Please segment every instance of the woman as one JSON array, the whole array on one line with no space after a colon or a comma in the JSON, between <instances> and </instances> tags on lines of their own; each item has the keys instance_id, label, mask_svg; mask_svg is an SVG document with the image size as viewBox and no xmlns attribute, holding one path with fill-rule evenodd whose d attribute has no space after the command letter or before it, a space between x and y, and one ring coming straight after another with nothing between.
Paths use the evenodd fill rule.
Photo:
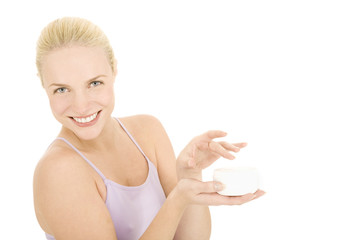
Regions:
<instances>
[{"instance_id":1,"label":"woman","mask_svg":"<svg viewBox=\"0 0 360 240\"><path fill-rule=\"evenodd\" d=\"M238 152L246 143L231 144L226 142L214 142L215 138L224 137L226 133L219 131L211 131L194 138L176 158L167 134L159 121L152 116L140 115L117 119L111 116L114 106L114 83L117 72L117 67L113 52L108 40L104 34L98 27L86 20L78 18L62 18L50 23L42 32L37 45L37 62L38 73L48 97L53 114L62 125L59 135L49 147L35 169L34 178L34 204L37 218L48 239L175 239L209 239L211 223L208 206L242 204L263 195L263 191L259 190L255 193L237 197L225 197L216 193L223 188L220 183L210 182L202 182L202 170L210 165L221 156L230 159L234 158L229 151Z\"/></svg>"}]
</instances>

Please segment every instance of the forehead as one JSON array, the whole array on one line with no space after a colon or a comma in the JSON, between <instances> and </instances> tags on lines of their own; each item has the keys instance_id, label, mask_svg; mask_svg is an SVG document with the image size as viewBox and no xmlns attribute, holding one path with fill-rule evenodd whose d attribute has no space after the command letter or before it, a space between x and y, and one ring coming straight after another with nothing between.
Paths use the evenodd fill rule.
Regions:
<instances>
[{"instance_id":1,"label":"forehead","mask_svg":"<svg viewBox=\"0 0 360 240\"><path fill-rule=\"evenodd\" d=\"M103 49L99 47L92 47L73 46L69 47L65 47L53 50L45 56L44 56L42 64L42 75L45 85L47 85L56 82L70 84L74 81L85 81L101 74L106 75L111 74L111 67Z\"/></svg>"}]
</instances>

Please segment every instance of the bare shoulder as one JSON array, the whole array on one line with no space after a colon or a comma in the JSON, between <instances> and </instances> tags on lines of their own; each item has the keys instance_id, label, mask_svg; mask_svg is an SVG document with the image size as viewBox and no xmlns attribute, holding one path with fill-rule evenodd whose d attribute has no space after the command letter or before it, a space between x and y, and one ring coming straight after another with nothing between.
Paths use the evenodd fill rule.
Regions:
<instances>
[{"instance_id":1,"label":"bare shoulder","mask_svg":"<svg viewBox=\"0 0 360 240\"><path fill-rule=\"evenodd\" d=\"M167 138L167 135L163 126L161 122L155 117L151 115L141 114L142 115L137 115L120 118L119 119L125 126L130 133L137 141L142 142L144 146L150 144L153 146L157 142L163 138Z\"/></svg>"},{"instance_id":2,"label":"bare shoulder","mask_svg":"<svg viewBox=\"0 0 360 240\"><path fill-rule=\"evenodd\" d=\"M35 212L40 225L44 231L55 236L55 238L70 239L75 239L82 234L90 229L89 237L93 234L97 235L103 233L111 239L114 239L114 231L110 216L102 199L97 189L95 181L88 168L84 160L74 151L64 145L60 141L53 144L48 150L39 162L35 170L34 175L33 184Z\"/></svg>"},{"instance_id":3,"label":"bare shoulder","mask_svg":"<svg viewBox=\"0 0 360 240\"><path fill-rule=\"evenodd\" d=\"M162 128L164 128L163 127L160 121L154 116L145 114L141 114L139 115L135 115L122 118L118 119L127 126L134 131L142 131L146 130L146 132L149 132L155 129Z\"/></svg>"},{"instance_id":4,"label":"bare shoulder","mask_svg":"<svg viewBox=\"0 0 360 240\"><path fill-rule=\"evenodd\" d=\"M73 173L77 173L86 172L83 162L81 160L81 156L71 149L63 145L66 143L59 142L53 143L45 153L38 163L35 169L34 176L34 184L44 184L44 180L46 180L45 183L50 183L54 180L59 181L60 179L67 178L73 176Z\"/></svg>"},{"instance_id":5,"label":"bare shoulder","mask_svg":"<svg viewBox=\"0 0 360 240\"><path fill-rule=\"evenodd\" d=\"M79 157L74 154L74 152L58 143L54 143L54 144L50 146L38 163L35 169L34 176L34 185L43 182L41 181L39 182L35 180L50 180L58 177L59 174L65 177L70 174L71 169L78 167L79 163L78 159ZM66 174L65 176L62 174Z\"/></svg>"},{"instance_id":6,"label":"bare shoulder","mask_svg":"<svg viewBox=\"0 0 360 240\"><path fill-rule=\"evenodd\" d=\"M45 231L49 230L47 224L46 224L48 216L46 207L49 206L46 202L57 195L60 192L65 193L67 181L72 181L76 182L79 178L79 174L86 177L86 169L82 166L80 156L77 156L75 152L67 148L60 143L53 143L45 153L38 163L34 171L33 184L34 197L35 211L40 224Z\"/></svg>"},{"instance_id":7,"label":"bare shoulder","mask_svg":"<svg viewBox=\"0 0 360 240\"><path fill-rule=\"evenodd\" d=\"M162 125L158 119L151 115L140 114L142 115L137 115L120 118L119 119L123 124L127 130L135 139L147 156L154 164L156 166L158 166L158 160L156 152L157 152L157 147L159 142L164 141L161 139L167 138L166 133Z\"/></svg>"}]
</instances>

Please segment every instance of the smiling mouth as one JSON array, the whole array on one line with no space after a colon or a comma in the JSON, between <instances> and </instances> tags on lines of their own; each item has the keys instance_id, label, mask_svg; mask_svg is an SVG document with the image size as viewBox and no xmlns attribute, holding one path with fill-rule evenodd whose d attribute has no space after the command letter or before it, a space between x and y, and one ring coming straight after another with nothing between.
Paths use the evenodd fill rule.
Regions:
<instances>
[{"instance_id":1,"label":"smiling mouth","mask_svg":"<svg viewBox=\"0 0 360 240\"><path fill-rule=\"evenodd\" d=\"M80 123L88 123L94 120L100 112L100 111L97 112L87 117L82 118L76 117L69 117L71 118L77 122Z\"/></svg>"}]
</instances>

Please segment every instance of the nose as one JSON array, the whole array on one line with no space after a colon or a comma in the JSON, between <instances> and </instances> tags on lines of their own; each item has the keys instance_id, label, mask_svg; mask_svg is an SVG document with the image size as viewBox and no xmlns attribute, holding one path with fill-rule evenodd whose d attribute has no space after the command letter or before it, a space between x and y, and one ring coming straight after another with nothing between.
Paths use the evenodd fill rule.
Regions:
<instances>
[{"instance_id":1,"label":"nose","mask_svg":"<svg viewBox=\"0 0 360 240\"><path fill-rule=\"evenodd\" d=\"M85 91L78 91L80 92L76 92L73 96L74 96L72 100L72 105L74 113L79 115L80 116L86 115L90 109L89 108L89 104L90 100L88 95L87 95Z\"/></svg>"}]
</instances>

